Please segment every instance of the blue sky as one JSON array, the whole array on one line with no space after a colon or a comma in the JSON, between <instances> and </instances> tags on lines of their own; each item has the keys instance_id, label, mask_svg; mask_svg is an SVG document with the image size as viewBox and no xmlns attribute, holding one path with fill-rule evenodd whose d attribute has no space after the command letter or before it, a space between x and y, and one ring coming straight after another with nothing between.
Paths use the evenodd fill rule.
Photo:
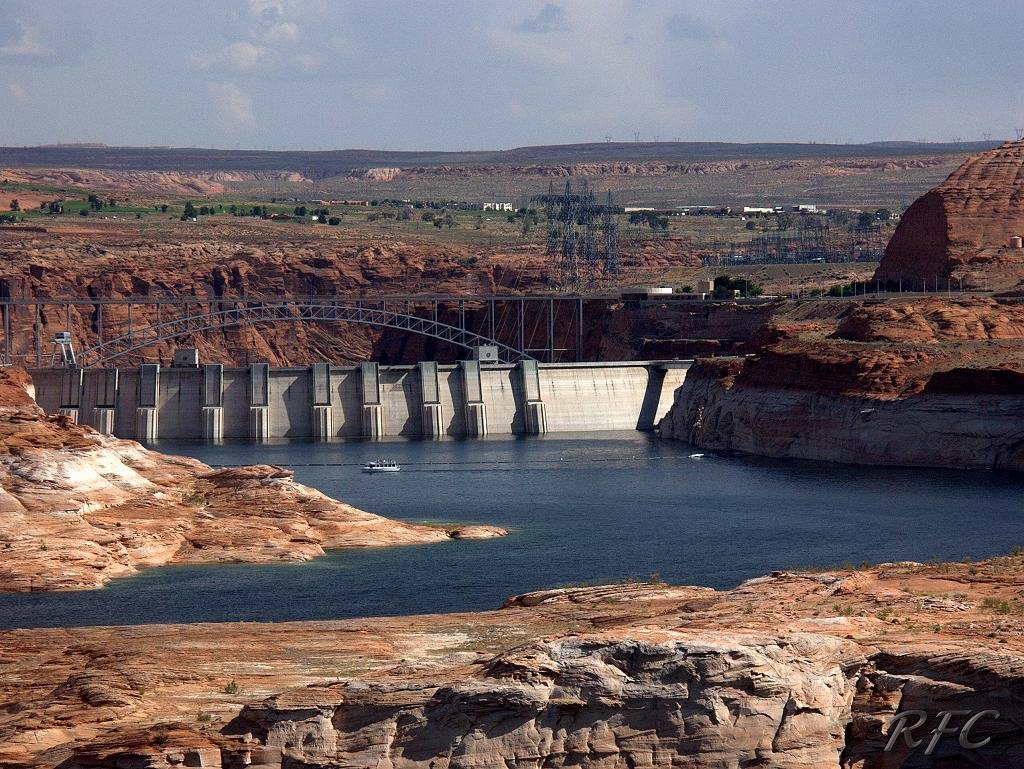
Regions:
<instances>
[{"instance_id":1,"label":"blue sky","mask_svg":"<svg viewBox=\"0 0 1024 769\"><path fill-rule=\"evenodd\" d=\"M623 140L826 141L1006 139L1024 124L1024 79L1016 63L1024 21L1024 2L1006 0L932 1L706 2L615 0L523 0L519 2L359 2L316 0L230 0L130 2L126 0L64 0L48 5L22 0L1 0L0 10L0 145L99 140L109 144L323 149L350 148L463 150L613 139Z\"/></svg>"}]
</instances>

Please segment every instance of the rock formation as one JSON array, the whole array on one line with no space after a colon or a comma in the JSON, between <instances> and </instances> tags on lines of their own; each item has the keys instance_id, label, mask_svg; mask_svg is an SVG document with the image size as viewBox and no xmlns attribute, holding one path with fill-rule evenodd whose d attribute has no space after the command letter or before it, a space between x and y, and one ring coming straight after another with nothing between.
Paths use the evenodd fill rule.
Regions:
<instances>
[{"instance_id":1,"label":"rock formation","mask_svg":"<svg viewBox=\"0 0 1024 769\"><path fill-rule=\"evenodd\" d=\"M1024 142L1016 141L971 157L940 185L915 201L902 217L875 275L876 280L897 284L911 290L945 290L949 280L953 287L1004 289L1016 286L1024 279L1024 249L1011 247L1011 238L1024 235Z\"/></svg>"},{"instance_id":2,"label":"rock formation","mask_svg":"<svg viewBox=\"0 0 1024 769\"><path fill-rule=\"evenodd\" d=\"M291 471L264 465L216 470L193 459L158 454L133 442L108 437L59 417L46 416L31 400L27 375L12 368L0 370L0 591L20 591L93 588L143 567L174 563L262 562L313 559L331 548L385 546L443 541L452 538L500 536L504 531L490 527L463 527L449 530L400 522L363 512L294 481Z\"/></svg>"},{"instance_id":3,"label":"rock formation","mask_svg":"<svg viewBox=\"0 0 1024 769\"><path fill-rule=\"evenodd\" d=\"M847 306L831 321L776 323L761 332L759 353L753 358L696 362L660 427L662 435L712 450L732 450L759 455L857 463L1024 470L1024 307L988 299L951 300L933 298Z\"/></svg>"},{"instance_id":4,"label":"rock formation","mask_svg":"<svg viewBox=\"0 0 1024 769\"><path fill-rule=\"evenodd\" d=\"M561 163L522 165L489 165L483 164L386 167L373 167L354 169L347 174L350 178L389 182L401 177L435 177L448 180L471 178L538 177L543 179L577 177L596 179L607 177L637 177L700 176L749 172L774 172L799 170L810 170L823 176L855 175L881 171L901 171L939 167L949 164L951 159L949 155L923 155L914 157L823 159L762 160L758 159L692 162L641 161Z\"/></svg>"},{"instance_id":5,"label":"rock formation","mask_svg":"<svg viewBox=\"0 0 1024 769\"><path fill-rule=\"evenodd\" d=\"M899 766L1011 768L1024 762L1023 639L1019 593L1024 557L1016 555L975 563L924 565L905 563L813 574L778 572L721 592L704 588L633 584L549 590L515 597L499 611L306 623L193 625L0 631L0 764L75 769L107 767L385 767L494 768L548 766L824 769L892 769ZM885 752L897 712L924 710L928 732L938 726L941 711L991 711L999 712L978 721L969 738L991 741L977 749L961 747L956 734L940 736L931 757L899 740Z\"/></svg>"},{"instance_id":6,"label":"rock formation","mask_svg":"<svg viewBox=\"0 0 1024 769\"><path fill-rule=\"evenodd\" d=\"M137 193L166 196L196 196L219 195L246 185L273 185L282 183L301 184L310 182L302 174L292 171L268 171L264 172L240 171L183 172L175 171L78 169L74 168L33 168L29 169L0 169L0 177L14 183L60 187L75 187L98 190ZM50 195L45 200L52 200L54 196Z\"/></svg>"}]
</instances>

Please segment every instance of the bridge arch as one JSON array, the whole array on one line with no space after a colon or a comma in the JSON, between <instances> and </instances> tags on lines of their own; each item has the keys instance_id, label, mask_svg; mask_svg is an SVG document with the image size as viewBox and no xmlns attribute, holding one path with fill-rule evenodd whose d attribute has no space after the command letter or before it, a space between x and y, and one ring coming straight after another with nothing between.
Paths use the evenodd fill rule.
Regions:
<instances>
[{"instance_id":1,"label":"bridge arch","mask_svg":"<svg viewBox=\"0 0 1024 769\"><path fill-rule=\"evenodd\" d=\"M158 343L209 331L274 322L290 322L313 321L343 322L402 330L447 342L466 349L479 345L492 345L497 348L499 362L512 363L533 357L524 351L460 327L389 308L385 305L365 307L359 304L316 301L289 300L274 302L252 302L241 306L182 317L143 326L81 350L78 355L80 365L85 368L107 364L126 354L144 349Z\"/></svg>"}]
</instances>

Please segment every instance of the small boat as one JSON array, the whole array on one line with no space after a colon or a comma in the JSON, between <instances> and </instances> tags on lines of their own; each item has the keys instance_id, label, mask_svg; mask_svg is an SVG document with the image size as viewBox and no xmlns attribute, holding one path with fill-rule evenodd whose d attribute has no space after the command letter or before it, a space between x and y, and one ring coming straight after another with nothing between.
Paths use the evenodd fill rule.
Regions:
<instances>
[{"instance_id":1,"label":"small boat","mask_svg":"<svg viewBox=\"0 0 1024 769\"><path fill-rule=\"evenodd\" d=\"M691 453L693 454L689 454L689 458L694 459L700 459L704 457L704 453Z\"/></svg>"},{"instance_id":2,"label":"small boat","mask_svg":"<svg viewBox=\"0 0 1024 769\"><path fill-rule=\"evenodd\" d=\"M380 460L378 461L371 461L362 467L363 472L371 473L392 472L397 472L401 470L401 466L395 462L390 460Z\"/></svg>"}]
</instances>

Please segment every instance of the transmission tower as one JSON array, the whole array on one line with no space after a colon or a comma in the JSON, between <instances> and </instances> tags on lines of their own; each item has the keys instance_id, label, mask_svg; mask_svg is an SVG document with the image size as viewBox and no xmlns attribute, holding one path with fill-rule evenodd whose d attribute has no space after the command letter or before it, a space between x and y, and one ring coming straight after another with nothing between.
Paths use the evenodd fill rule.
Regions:
<instances>
[{"instance_id":1,"label":"transmission tower","mask_svg":"<svg viewBox=\"0 0 1024 769\"><path fill-rule=\"evenodd\" d=\"M546 254L553 259L557 281L563 290L579 291L588 286L595 280L603 262L605 275L618 275L620 268L617 224L615 216L622 211L615 204L609 192L607 205L598 205L585 179L577 192L573 190L571 180L567 180L564 192L556 195L550 182L548 194L532 197L531 204L543 204L547 218Z\"/></svg>"},{"instance_id":2,"label":"transmission tower","mask_svg":"<svg viewBox=\"0 0 1024 769\"><path fill-rule=\"evenodd\" d=\"M612 193L609 189L607 199L602 215L602 227L604 238L604 257L606 274L614 276L619 275L620 267L618 240L618 226L615 214L616 209Z\"/></svg>"}]
</instances>

